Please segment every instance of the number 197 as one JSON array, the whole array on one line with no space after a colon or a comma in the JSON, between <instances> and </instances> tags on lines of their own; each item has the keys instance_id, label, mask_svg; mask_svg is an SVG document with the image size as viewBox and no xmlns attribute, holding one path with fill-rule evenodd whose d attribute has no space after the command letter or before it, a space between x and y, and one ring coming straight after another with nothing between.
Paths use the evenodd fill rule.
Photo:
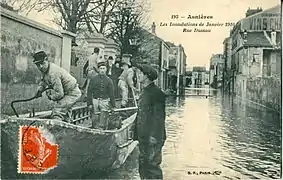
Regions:
<instances>
[{"instance_id":1,"label":"number 197","mask_svg":"<svg viewBox=\"0 0 283 180\"><path fill-rule=\"evenodd\" d=\"M172 14L171 19L178 19L178 15L173 15Z\"/></svg>"}]
</instances>

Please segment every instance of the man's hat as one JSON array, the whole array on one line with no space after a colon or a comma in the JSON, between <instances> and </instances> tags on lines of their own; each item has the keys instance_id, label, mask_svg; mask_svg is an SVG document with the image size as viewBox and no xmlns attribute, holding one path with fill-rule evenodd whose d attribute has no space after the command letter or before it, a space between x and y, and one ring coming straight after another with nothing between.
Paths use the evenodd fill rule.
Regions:
<instances>
[{"instance_id":1,"label":"man's hat","mask_svg":"<svg viewBox=\"0 0 283 180\"><path fill-rule=\"evenodd\" d=\"M102 66L107 66L106 62L104 61L100 61L100 63L99 61L97 65L98 67L98 68Z\"/></svg>"},{"instance_id":2,"label":"man's hat","mask_svg":"<svg viewBox=\"0 0 283 180\"><path fill-rule=\"evenodd\" d=\"M124 65L122 64L126 64L130 66L131 66L130 59L122 59L121 64Z\"/></svg>"},{"instance_id":3,"label":"man's hat","mask_svg":"<svg viewBox=\"0 0 283 180\"><path fill-rule=\"evenodd\" d=\"M141 64L137 65L137 68L141 70L141 72L145 73L143 74L145 75L152 81L156 80L158 76L158 72L151 66L147 64Z\"/></svg>"},{"instance_id":4,"label":"man's hat","mask_svg":"<svg viewBox=\"0 0 283 180\"><path fill-rule=\"evenodd\" d=\"M131 58L133 56L130 54L123 54L122 56L122 60L124 58Z\"/></svg>"},{"instance_id":5,"label":"man's hat","mask_svg":"<svg viewBox=\"0 0 283 180\"><path fill-rule=\"evenodd\" d=\"M40 63L44 61L44 60L47 56L47 55L44 51L40 51L38 52L33 55L34 61L32 62L36 63Z\"/></svg>"}]
</instances>

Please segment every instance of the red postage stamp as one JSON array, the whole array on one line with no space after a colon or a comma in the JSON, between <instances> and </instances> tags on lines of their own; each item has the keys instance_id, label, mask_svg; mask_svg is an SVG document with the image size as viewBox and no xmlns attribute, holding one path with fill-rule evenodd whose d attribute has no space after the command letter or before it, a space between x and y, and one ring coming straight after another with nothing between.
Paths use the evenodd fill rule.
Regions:
<instances>
[{"instance_id":1,"label":"red postage stamp","mask_svg":"<svg viewBox=\"0 0 283 180\"><path fill-rule=\"evenodd\" d=\"M18 173L47 173L51 169L57 166L58 160L58 146L55 141L51 134L46 130L42 128L37 127L25 126L20 126L19 147L18 169Z\"/></svg>"}]
</instances>

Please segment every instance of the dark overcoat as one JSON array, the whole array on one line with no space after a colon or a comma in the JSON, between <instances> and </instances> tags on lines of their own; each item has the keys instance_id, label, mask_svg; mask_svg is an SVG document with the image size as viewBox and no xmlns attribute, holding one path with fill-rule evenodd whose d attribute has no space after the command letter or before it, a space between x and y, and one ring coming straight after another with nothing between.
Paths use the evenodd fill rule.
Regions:
<instances>
[{"instance_id":1,"label":"dark overcoat","mask_svg":"<svg viewBox=\"0 0 283 180\"><path fill-rule=\"evenodd\" d=\"M145 143L146 145L149 141L149 137L151 136L155 138L159 142L164 142L166 138L165 123L165 115L166 117L165 108L165 95L153 82L143 89L139 99L138 110L135 129L135 139L139 141L141 143Z\"/></svg>"}]
</instances>

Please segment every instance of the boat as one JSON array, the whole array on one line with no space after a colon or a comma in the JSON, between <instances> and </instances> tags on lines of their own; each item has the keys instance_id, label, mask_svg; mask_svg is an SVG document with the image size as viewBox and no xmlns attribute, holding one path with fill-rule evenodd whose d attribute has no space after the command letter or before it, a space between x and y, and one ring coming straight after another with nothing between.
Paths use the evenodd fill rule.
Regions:
<instances>
[{"instance_id":1,"label":"boat","mask_svg":"<svg viewBox=\"0 0 283 180\"><path fill-rule=\"evenodd\" d=\"M82 105L72 108L72 119L70 123L54 119L49 118L51 111L33 113L1 119L1 163L2 171L1 176L5 179L43 179L58 178L79 179L87 177L94 178L97 173L104 172L108 172L116 169L123 165L127 158L139 143L133 139L133 130L137 113L136 100L131 107L115 109L113 113L109 115L111 120L121 120L120 128L105 130L95 129L91 128L90 113L86 105ZM19 165L20 147L20 140L19 129L21 126L34 127L39 127L44 129L52 135L58 145L58 162L56 166L44 173L21 173Z\"/></svg>"}]
</instances>

